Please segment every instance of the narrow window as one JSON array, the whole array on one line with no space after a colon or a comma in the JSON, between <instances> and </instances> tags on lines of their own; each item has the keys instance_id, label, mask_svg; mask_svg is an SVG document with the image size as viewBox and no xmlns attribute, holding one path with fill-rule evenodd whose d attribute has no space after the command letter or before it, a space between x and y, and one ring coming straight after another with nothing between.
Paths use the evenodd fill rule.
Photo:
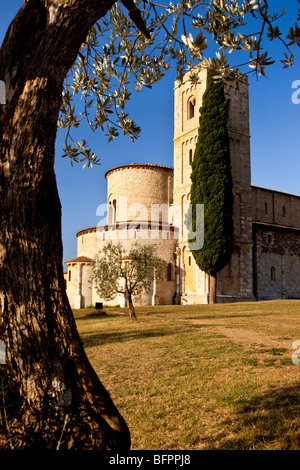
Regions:
<instances>
[{"instance_id":1,"label":"narrow window","mask_svg":"<svg viewBox=\"0 0 300 470\"><path fill-rule=\"evenodd\" d=\"M189 165L192 165L193 156L193 152L191 148L189 151Z\"/></svg>"},{"instance_id":2,"label":"narrow window","mask_svg":"<svg viewBox=\"0 0 300 470\"><path fill-rule=\"evenodd\" d=\"M112 203L110 200L108 207L107 222L109 224L113 223L112 222Z\"/></svg>"},{"instance_id":3,"label":"narrow window","mask_svg":"<svg viewBox=\"0 0 300 470\"><path fill-rule=\"evenodd\" d=\"M167 281L171 281L172 279L172 265L170 262L167 267L167 274L166 272Z\"/></svg>"},{"instance_id":4,"label":"narrow window","mask_svg":"<svg viewBox=\"0 0 300 470\"><path fill-rule=\"evenodd\" d=\"M112 223L116 223L116 214L117 204L116 200L113 200L112 207L113 211L112 218Z\"/></svg>"},{"instance_id":5,"label":"narrow window","mask_svg":"<svg viewBox=\"0 0 300 470\"><path fill-rule=\"evenodd\" d=\"M286 214L286 209L284 205L283 207L282 210L282 214L284 218Z\"/></svg>"},{"instance_id":6,"label":"narrow window","mask_svg":"<svg viewBox=\"0 0 300 470\"><path fill-rule=\"evenodd\" d=\"M190 254L189 259L189 266L193 265L192 264L192 257Z\"/></svg>"},{"instance_id":7,"label":"narrow window","mask_svg":"<svg viewBox=\"0 0 300 470\"><path fill-rule=\"evenodd\" d=\"M69 270L68 280L70 283L71 279L71 270Z\"/></svg>"},{"instance_id":8,"label":"narrow window","mask_svg":"<svg viewBox=\"0 0 300 470\"><path fill-rule=\"evenodd\" d=\"M194 118L195 114L195 98L193 97L191 97L188 101L187 118L188 120Z\"/></svg>"},{"instance_id":9,"label":"narrow window","mask_svg":"<svg viewBox=\"0 0 300 470\"><path fill-rule=\"evenodd\" d=\"M181 158L181 183L183 183L183 177L184 161L184 148L185 144L183 143L182 142Z\"/></svg>"},{"instance_id":10,"label":"narrow window","mask_svg":"<svg viewBox=\"0 0 300 470\"><path fill-rule=\"evenodd\" d=\"M265 214L268 214L268 205L269 204L265 203Z\"/></svg>"},{"instance_id":11,"label":"narrow window","mask_svg":"<svg viewBox=\"0 0 300 470\"><path fill-rule=\"evenodd\" d=\"M268 244L271 244L272 242L272 237L269 233L268 238Z\"/></svg>"},{"instance_id":12,"label":"narrow window","mask_svg":"<svg viewBox=\"0 0 300 470\"><path fill-rule=\"evenodd\" d=\"M276 279L276 272L275 267L272 267L271 270L271 281L275 281Z\"/></svg>"}]
</instances>

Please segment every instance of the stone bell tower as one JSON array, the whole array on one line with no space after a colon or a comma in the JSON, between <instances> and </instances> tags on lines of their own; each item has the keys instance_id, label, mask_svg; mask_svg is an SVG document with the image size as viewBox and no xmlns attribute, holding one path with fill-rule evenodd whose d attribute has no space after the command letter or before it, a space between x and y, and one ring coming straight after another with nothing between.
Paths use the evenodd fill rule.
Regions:
<instances>
[{"instance_id":1,"label":"stone bell tower","mask_svg":"<svg viewBox=\"0 0 300 470\"><path fill-rule=\"evenodd\" d=\"M217 288L217 302L224 302L253 300L252 247L252 201L250 159L249 102L247 77L237 83L229 82L225 84L225 97L230 100L228 130L229 129L234 203L233 215L234 229L234 249L231 261L218 275ZM199 71L199 79L200 83L192 84L187 73L182 83L175 82L174 95L175 102L174 129L174 207L181 207L181 212L183 216L184 206L190 203L191 179L191 166L199 129L199 112L206 87L207 72L204 68ZM178 274L178 297L182 302L193 303L208 303L209 277L198 268L189 249L184 231L183 217L181 217L181 234L178 241L177 260Z\"/></svg>"}]
</instances>

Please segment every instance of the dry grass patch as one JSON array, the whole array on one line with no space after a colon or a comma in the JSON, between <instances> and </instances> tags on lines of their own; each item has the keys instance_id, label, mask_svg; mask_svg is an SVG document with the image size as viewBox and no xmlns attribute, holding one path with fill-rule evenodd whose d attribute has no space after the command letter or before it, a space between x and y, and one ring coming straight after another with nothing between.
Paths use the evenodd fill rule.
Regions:
<instances>
[{"instance_id":1,"label":"dry grass patch","mask_svg":"<svg viewBox=\"0 0 300 470\"><path fill-rule=\"evenodd\" d=\"M173 306L141 307L137 309L138 321L129 320L126 310L106 309L107 316L94 317L89 309L75 312L76 321L87 353L93 366L129 425L132 436L132 449L190 450L199 449L300 449L299 380L300 365L293 365L291 359L293 341L300 339L300 300L205 306Z\"/></svg>"}]
</instances>

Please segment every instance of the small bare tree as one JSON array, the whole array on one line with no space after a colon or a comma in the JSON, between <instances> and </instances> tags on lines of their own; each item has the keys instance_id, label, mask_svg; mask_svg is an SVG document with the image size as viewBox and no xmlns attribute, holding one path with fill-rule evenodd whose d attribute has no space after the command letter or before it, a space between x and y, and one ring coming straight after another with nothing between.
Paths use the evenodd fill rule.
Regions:
<instances>
[{"instance_id":1,"label":"small bare tree","mask_svg":"<svg viewBox=\"0 0 300 470\"><path fill-rule=\"evenodd\" d=\"M93 270L91 280L95 287L97 293L103 300L112 300L119 294L123 294L128 302L130 317L136 318L133 301L133 297L138 297L144 292L149 291L154 280L160 278L166 266L164 261L157 256L156 251L156 246L153 244L140 244L136 242L128 252L120 243L114 243L110 241L99 252L94 259Z\"/></svg>"}]
</instances>

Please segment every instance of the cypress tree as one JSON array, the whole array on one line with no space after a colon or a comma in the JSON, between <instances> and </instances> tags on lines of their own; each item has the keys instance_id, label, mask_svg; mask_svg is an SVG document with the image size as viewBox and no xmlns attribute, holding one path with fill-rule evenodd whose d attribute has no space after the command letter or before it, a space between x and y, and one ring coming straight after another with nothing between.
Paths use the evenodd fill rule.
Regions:
<instances>
[{"instance_id":1,"label":"cypress tree","mask_svg":"<svg viewBox=\"0 0 300 470\"><path fill-rule=\"evenodd\" d=\"M229 139L227 125L229 117L229 104L225 98L223 81L214 81L212 72L208 71L206 91L203 96L202 106L200 110L200 123L192 167L192 182L191 193L192 215L192 230L196 231L196 204L204 204L204 243L201 249L191 250L199 268L210 276L210 291L209 302L213 304L216 300L216 276L229 262L232 254L233 246L233 221L232 217L233 207L232 182Z\"/></svg>"}]
</instances>

